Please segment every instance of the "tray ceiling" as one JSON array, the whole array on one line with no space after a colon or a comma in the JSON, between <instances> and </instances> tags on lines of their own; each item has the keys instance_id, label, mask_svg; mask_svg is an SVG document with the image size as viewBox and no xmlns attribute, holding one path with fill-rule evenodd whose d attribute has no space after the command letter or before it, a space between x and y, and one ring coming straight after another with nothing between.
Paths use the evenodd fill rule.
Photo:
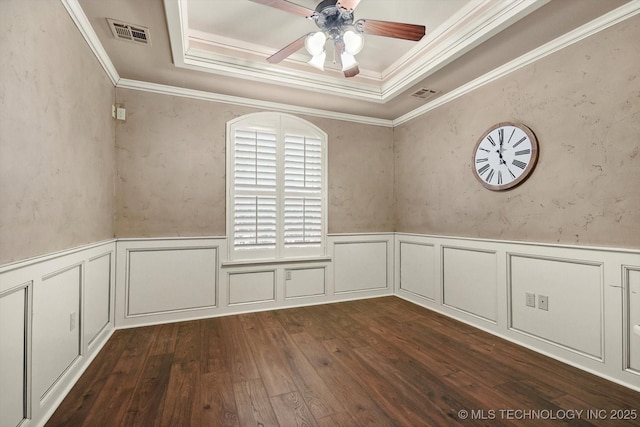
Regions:
<instances>
[{"instance_id":1,"label":"tray ceiling","mask_svg":"<svg viewBox=\"0 0 640 427\"><path fill-rule=\"evenodd\" d=\"M312 20L246 0L151 0L137 1L107 0L79 0L79 5L125 87L135 86L135 82L209 93L224 97L235 97L269 103L279 103L303 109L317 109L384 120L394 120L444 96L526 54L624 5L634 13L628 0L432 0L362 0L355 12L355 17L425 25L428 33L421 41L416 42L366 35L364 49L357 57L361 72L357 77L347 79L331 61L332 53L328 51L328 68L323 72L308 66L309 55L302 49L279 64L268 64L266 58L302 35L318 30ZM150 43L143 45L115 38L107 19L148 28ZM314 10L317 2L312 0L294 0L298 4ZM427 99L410 95L424 89L430 91Z\"/></svg>"}]
</instances>

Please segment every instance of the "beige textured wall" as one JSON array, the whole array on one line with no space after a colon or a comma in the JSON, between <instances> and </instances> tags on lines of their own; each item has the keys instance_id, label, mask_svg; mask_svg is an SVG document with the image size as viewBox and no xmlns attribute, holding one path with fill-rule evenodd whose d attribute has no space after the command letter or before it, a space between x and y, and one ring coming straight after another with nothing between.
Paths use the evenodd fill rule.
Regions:
<instances>
[{"instance_id":1,"label":"beige textured wall","mask_svg":"<svg viewBox=\"0 0 640 427\"><path fill-rule=\"evenodd\" d=\"M395 186L397 231L504 239L640 248L640 52L640 17L635 17L584 40L395 129ZM506 192L492 192L484 189L471 174L471 155L475 143L482 133L494 123L511 120L524 122L536 133L540 146L539 162L532 176L521 186Z\"/></svg>"},{"instance_id":2,"label":"beige textured wall","mask_svg":"<svg viewBox=\"0 0 640 427\"><path fill-rule=\"evenodd\" d=\"M0 51L2 55L0 66L0 264L6 263L113 237L114 149L115 127L110 115L114 94L114 88L64 8L59 1L44 1L2 0L0 4Z\"/></svg>"},{"instance_id":3,"label":"beige textured wall","mask_svg":"<svg viewBox=\"0 0 640 427\"><path fill-rule=\"evenodd\" d=\"M227 120L259 110L239 106L117 88L117 101L127 108L127 122L117 124L116 135L117 176L116 231L117 237L182 236L225 236L225 130ZM391 129L375 127L312 117L302 117L323 129L329 136L329 232L393 231L393 141Z\"/></svg>"}]
</instances>

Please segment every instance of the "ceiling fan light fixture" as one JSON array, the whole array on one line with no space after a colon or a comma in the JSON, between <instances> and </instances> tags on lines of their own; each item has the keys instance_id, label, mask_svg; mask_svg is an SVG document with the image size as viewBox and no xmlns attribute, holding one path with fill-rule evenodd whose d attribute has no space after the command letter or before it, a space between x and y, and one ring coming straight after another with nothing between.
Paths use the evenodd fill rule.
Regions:
<instances>
[{"instance_id":1,"label":"ceiling fan light fixture","mask_svg":"<svg viewBox=\"0 0 640 427\"><path fill-rule=\"evenodd\" d=\"M359 65L358 64L358 63L353 55L349 53L345 50L341 55L342 68L342 72L353 68Z\"/></svg>"},{"instance_id":2,"label":"ceiling fan light fixture","mask_svg":"<svg viewBox=\"0 0 640 427\"><path fill-rule=\"evenodd\" d=\"M312 56L312 57L308 62L308 64L322 71L324 71L324 65L326 58L326 51L322 51L320 54Z\"/></svg>"},{"instance_id":3,"label":"ceiling fan light fixture","mask_svg":"<svg viewBox=\"0 0 640 427\"><path fill-rule=\"evenodd\" d=\"M355 55L361 52L363 48L364 44L364 37L360 34L352 30L346 30L343 35L343 39L345 47L345 51L351 55Z\"/></svg>"},{"instance_id":4,"label":"ceiling fan light fixture","mask_svg":"<svg viewBox=\"0 0 640 427\"><path fill-rule=\"evenodd\" d=\"M311 34L306 38L305 43L305 47L309 54L315 57L323 53L324 51L324 47L326 40L326 36L323 32L319 31Z\"/></svg>"}]
</instances>

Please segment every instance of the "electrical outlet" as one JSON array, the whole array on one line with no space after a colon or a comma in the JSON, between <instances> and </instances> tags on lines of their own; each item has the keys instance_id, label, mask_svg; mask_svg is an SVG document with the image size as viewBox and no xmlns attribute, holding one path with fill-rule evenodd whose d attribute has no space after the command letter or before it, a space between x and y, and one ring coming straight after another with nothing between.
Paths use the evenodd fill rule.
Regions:
<instances>
[{"instance_id":1,"label":"electrical outlet","mask_svg":"<svg viewBox=\"0 0 640 427\"><path fill-rule=\"evenodd\" d=\"M548 296L540 295L538 297L538 308L542 310L548 311L548 308L549 300Z\"/></svg>"},{"instance_id":2,"label":"electrical outlet","mask_svg":"<svg viewBox=\"0 0 640 427\"><path fill-rule=\"evenodd\" d=\"M285 277L286 275L286 280L291 280L291 270L286 270Z\"/></svg>"},{"instance_id":3,"label":"electrical outlet","mask_svg":"<svg viewBox=\"0 0 640 427\"><path fill-rule=\"evenodd\" d=\"M535 294L531 293L526 293L526 306L535 308L536 304L535 303Z\"/></svg>"},{"instance_id":4,"label":"electrical outlet","mask_svg":"<svg viewBox=\"0 0 640 427\"><path fill-rule=\"evenodd\" d=\"M70 312L70 322L69 320L70 331L73 331L76 327L76 312L72 312L71 314Z\"/></svg>"}]
</instances>

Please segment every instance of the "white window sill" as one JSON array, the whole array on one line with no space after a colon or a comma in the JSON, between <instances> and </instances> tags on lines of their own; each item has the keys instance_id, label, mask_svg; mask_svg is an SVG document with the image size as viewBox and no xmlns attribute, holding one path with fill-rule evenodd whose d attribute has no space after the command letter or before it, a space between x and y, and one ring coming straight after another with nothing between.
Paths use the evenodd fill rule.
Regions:
<instances>
[{"instance_id":1,"label":"white window sill","mask_svg":"<svg viewBox=\"0 0 640 427\"><path fill-rule=\"evenodd\" d=\"M310 263L331 262L333 258L326 256L320 257L311 257L289 258L267 259L247 259L243 260L227 261L221 263L222 267L246 266L259 265L289 264L304 263Z\"/></svg>"}]
</instances>

